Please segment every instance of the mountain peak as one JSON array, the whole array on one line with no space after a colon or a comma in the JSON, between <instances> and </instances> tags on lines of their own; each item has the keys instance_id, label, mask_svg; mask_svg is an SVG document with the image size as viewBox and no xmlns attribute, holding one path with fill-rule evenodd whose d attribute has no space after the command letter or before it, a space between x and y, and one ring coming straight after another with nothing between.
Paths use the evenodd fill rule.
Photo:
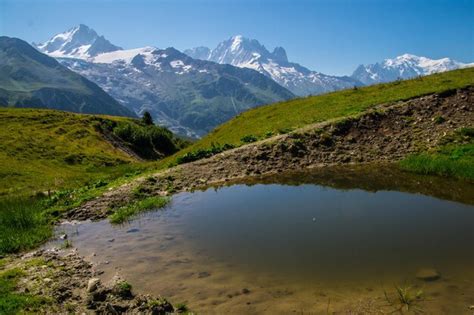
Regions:
<instances>
[{"instance_id":1,"label":"mountain peak","mask_svg":"<svg viewBox=\"0 0 474 315\"><path fill-rule=\"evenodd\" d=\"M465 64L448 58L432 59L425 57L406 53L391 59L386 59L382 62L366 65L359 66L354 72L352 77L359 80L365 84L372 84L393 81L399 79L407 79L422 75L426 75L472 66L474 64Z\"/></svg>"},{"instance_id":2,"label":"mountain peak","mask_svg":"<svg viewBox=\"0 0 474 315\"><path fill-rule=\"evenodd\" d=\"M308 69L296 63L289 62L285 49L282 47L277 47L271 52L256 39L250 39L240 35L235 35L218 44L216 48L211 50L205 47L194 48L186 50L185 53L191 57L197 59L201 59L216 62L222 64L228 64L242 68L247 68L255 70L272 79L282 86L288 89L296 95L303 95L314 94L331 91L338 89L352 87L355 85L361 85L359 81L346 77L327 76Z\"/></svg>"},{"instance_id":3,"label":"mountain peak","mask_svg":"<svg viewBox=\"0 0 474 315\"><path fill-rule=\"evenodd\" d=\"M236 41L244 41L242 40L247 39L242 35L238 34L233 36L232 35L231 40Z\"/></svg>"},{"instance_id":4,"label":"mountain peak","mask_svg":"<svg viewBox=\"0 0 474 315\"><path fill-rule=\"evenodd\" d=\"M37 45L37 48L41 51L53 57L77 58L82 59L88 59L102 53L120 50L123 49L112 44L103 36L99 36L95 30L84 24L80 24L62 33L57 34L44 43Z\"/></svg>"},{"instance_id":5,"label":"mountain peak","mask_svg":"<svg viewBox=\"0 0 474 315\"><path fill-rule=\"evenodd\" d=\"M396 57L396 59L417 59L421 57L418 56L413 54L407 53L401 55Z\"/></svg>"},{"instance_id":6,"label":"mountain peak","mask_svg":"<svg viewBox=\"0 0 474 315\"><path fill-rule=\"evenodd\" d=\"M232 50L230 51L235 51L240 48L244 42L248 42L248 39L247 39L241 35L235 35L230 38L231 44L230 49Z\"/></svg>"},{"instance_id":7,"label":"mountain peak","mask_svg":"<svg viewBox=\"0 0 474 315\"><path fill-rule=\"evenodd\" d=\"M278 61L284 62L288 62L288 60L286 52L284 48L282 47L275 47L275 48L272 54L273 58Z\"/></svg>"}]
</instances>

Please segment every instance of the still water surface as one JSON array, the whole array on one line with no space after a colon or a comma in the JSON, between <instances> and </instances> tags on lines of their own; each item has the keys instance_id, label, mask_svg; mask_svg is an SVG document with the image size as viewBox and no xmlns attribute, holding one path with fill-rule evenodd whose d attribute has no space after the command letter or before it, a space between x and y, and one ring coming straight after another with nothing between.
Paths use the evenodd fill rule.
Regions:
<instances>
[{"instance_id":1,"label":"still water surface","mask_svg":"<svg viewBox=\"0 0 474 315\"><path fill-rule=\"evenodd\" d=\"M113 226L105 221L62 226L70 233L73 245L105 271L104 280L118 272L131 282L137 291L167 296L174 302L186 302L197 312L310 312L323 313L336 311L349 312L390 311L398 307L395 297L395 286L411 287L424 290L425 299L417 304L429 313L469 313L469 306L474 304L474 206L420 194L386 190L371 192L359 189L337 189L310 183L295 185L275 184L237 185L176 195L165 209L147 213L123 226ZM434 268L442 275L439 280L428 282L417 279L415 275L420 268ZM394 306L388 302L385 293Z\"/></svg>"}]
</instances>

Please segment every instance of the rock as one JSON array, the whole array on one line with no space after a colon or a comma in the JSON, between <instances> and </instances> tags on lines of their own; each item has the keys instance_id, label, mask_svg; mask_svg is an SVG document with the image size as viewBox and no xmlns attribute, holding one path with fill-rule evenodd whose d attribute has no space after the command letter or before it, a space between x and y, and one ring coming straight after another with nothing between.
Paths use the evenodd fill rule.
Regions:
<instances>
[{"instance_id":1,"label":"rock","mask_svg":"<svg viewBox=\"0 0 474 315\"><path fill-rule=\"evenodd\" d=\"M173 240L174 238L175 237L171 235L167 235L163 238L165 238L165 240Z\"/></svg>"},{"instance_id":2,"label":"rock","mask_svg":"<svg viewBox=\"0 0 474 315\"><path fill-rule=\"evenodd\" d=\"M62 234L58 237L60 238L58 239L65 240L68 238L67 234Z\"/></svg>"},{"instance_id":3,"label":"rock","mask_svg":"<svg viewBox=\"0 0 474 315\"><path fill-rule=\"evenodd\" d=\"M249 294L250 292L250 290L246 288L244 288L243 290L242 288L242 293L245 294Z\"/></svg>"},{"instance_id":4,"label":"rock","mask_svg":"<svg viewBox=\"0 0 474 315\"><path fill-rule=\"evenodd\" d=\"M102 302L106 300L107 298L108 291L106 290L96 290L90 294L90 300L94 302Z\"/></svg>"},{"instance_id":5,"label":"rock","mask_svg":"<svg viewBox=\"0 0 474 315\"><path fill-rule=\"evenodd\" d=\"M108 242L113 242L116 240L113 238L111 239L109 239ZM128 231L127 232L128 234Z\"/></svg>"},{"instance_id":6,"label":"rock","mask_svg":"<svg viewBox=\"0 0 474 315\"><path fill-rule=\"evenodd\" d=\"M440 278L440 274L436 269L432 268L421 268L416 274L416 278L426 281L434 281L439 279Z\"/></svg>"},{"instance_id":7,"label":"rock","mask_svg":"<svg viewBox=\"0 0 474 315\"><path fill-rule=\"evenodd\" d=\"M135 233L141 231L137 228L134 228L127 230L126 233Z\"/></svg>"},{"instance_id":8,"label":"rock","mask_svg":"<svg viewBox=\"0 0 474 315\"><path fill-rule=\"evenodd\" d=\"M87 289L86 289L88 293L95 291L98 287L100 283L100 279L96 278L90 278L87 285Z\"/></svg>"},{"instance_id":9,"label":"rock","mask_svg":"<svg viewBox=\"0 0 474 315\"><path fill-rule=\"evenodd\" d=\"M203 271L205 272L199 272L198 277L199 278L205 278L210 276L211 274L209 272Z\"/></svg>"},{"instance_id":10,"label":"rock","mask_svg":"<svg viewBox=\"0 0 474 315\"><path fill-rule=\"evenodd\" d=\"M108 314L115 314L113 315L117 314L117 315L119 314L115 308L109 303L107 303L106 306L106 310Z\"/></svg>"}]
</instances>

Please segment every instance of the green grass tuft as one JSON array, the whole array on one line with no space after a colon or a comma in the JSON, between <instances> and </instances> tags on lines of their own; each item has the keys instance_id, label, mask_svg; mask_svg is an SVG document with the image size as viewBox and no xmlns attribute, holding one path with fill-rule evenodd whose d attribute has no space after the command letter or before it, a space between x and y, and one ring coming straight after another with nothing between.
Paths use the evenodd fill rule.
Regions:
<instances>
[{"instance_id":1,"label":"green grass tuft","mask_svg":"<svg viewBox=\"0 0 474 315\"><path fill-rule=\"evenodd\" d=\"M19 269L10 269L10 270L0 273L0 314L15 314L21 311L26 311L29 313L33 313L38 310L44 305L48 303L47 299L38 297L28 294L15 292L18 280L24 272Z\"/></svg>"},{"instance_id":2,"label":"green grass tuft","mask_svg":"<svg viewBox=\"0 0 474 315\"><path fill-rule=\"evenodd\" d=\"M426 153L410 156L401 161L400 165L402 169L413 172L425 175L435 175L447 177L452 177L466 180L474 182L474 145L455 148L451 152L451 154L439 153L432 154ZM465 157L465 152L469 152L470 157Z\"/></svg>"},{"instance_id":3,"label":"green grass tuft","mask_svg":"<svg viewBox=\"0 0 474 315\"><path fill-rule=\"evenodd\" d=\"M447 177L452 177L469 181L474 183L474 128L467 127L456 130L452 135L444 137L445 144L434 152L412 155L399 162L400 167L404 170L426 175L435 175Z\"/></svg>"},{"instance_id":4,"label":"green grass tuft","mask_svg":"<svg viewBox=\"0 0 474 315\"><path fill-rule=\"evenodd\" d=\"M161 208L170 202L170 197L156 196L155 197L151 197L133 202L125 206L119 208L112 214L109 217L110 222L114 224L119 224L124 222L128 220L132 217L142 212L152 209Z\"/></svg>"},{"instance_id":5,"label":"green grass tuft","mask_svg":"<svg viewBox=\"0 0 474 315\"><path fill-rule=\"evenodd\" d=\"M52 226L50 222L43 212L43 206L41 200L29 198L15 198L13 199L0 199L0 254L11 253L30 249L47 240L52 234Z\"/></svg>"},{"instance_id":6,"label":"green grass tuft","mask_svg":"<svg viewBox=\"0 0 474 315\"><path fill-rule=\"evenodd\" d=\"M244 143L250 143L254 142L258 140L257 137L256 137L252 135L246 135L242 137L241 140Z\"/></svg>"},{"instance_id":7,"label":"green grass tuft","mask_svg":"<svg viewBox=\"0 0 474 315\"><path fill-rule=\"evenodd\" d=\"M133 296L132 291L132 285L126 281L119 281L115 286L114 290L116 294L125 298Z\"/></svg>"},{"instance_id":8,"label":"green grass tuft","mask_svg":"<svg viewBox=\"0 0 474 315\"><path fill-rule=\"evenodd\" d=\"M179 313L188 312L189 310L188 306L184 303L177 303L175 306L175 311Z\"/></svg>"}]
</instances>

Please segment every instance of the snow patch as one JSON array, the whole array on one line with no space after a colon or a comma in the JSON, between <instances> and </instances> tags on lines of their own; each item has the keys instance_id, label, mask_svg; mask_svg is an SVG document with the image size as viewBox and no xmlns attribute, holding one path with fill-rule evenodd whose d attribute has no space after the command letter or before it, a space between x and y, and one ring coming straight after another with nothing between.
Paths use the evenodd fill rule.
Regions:
<instances>
[{"instance_id":1,"label":"snow patch","mask_svg":"<svg viewBox=\"0 0 474 315\"><path fill-rule=\"evenodd\" d=\"M151 62L154 58L152 52L157 49L154 47L144 47L140 48L125 50L120 50L101 54L88 61L96 63L104 63L108 64L119 61L121 62L130 63L133 58L140 54L144 56L146 60Z\"/></svg>"}]
</instances>

